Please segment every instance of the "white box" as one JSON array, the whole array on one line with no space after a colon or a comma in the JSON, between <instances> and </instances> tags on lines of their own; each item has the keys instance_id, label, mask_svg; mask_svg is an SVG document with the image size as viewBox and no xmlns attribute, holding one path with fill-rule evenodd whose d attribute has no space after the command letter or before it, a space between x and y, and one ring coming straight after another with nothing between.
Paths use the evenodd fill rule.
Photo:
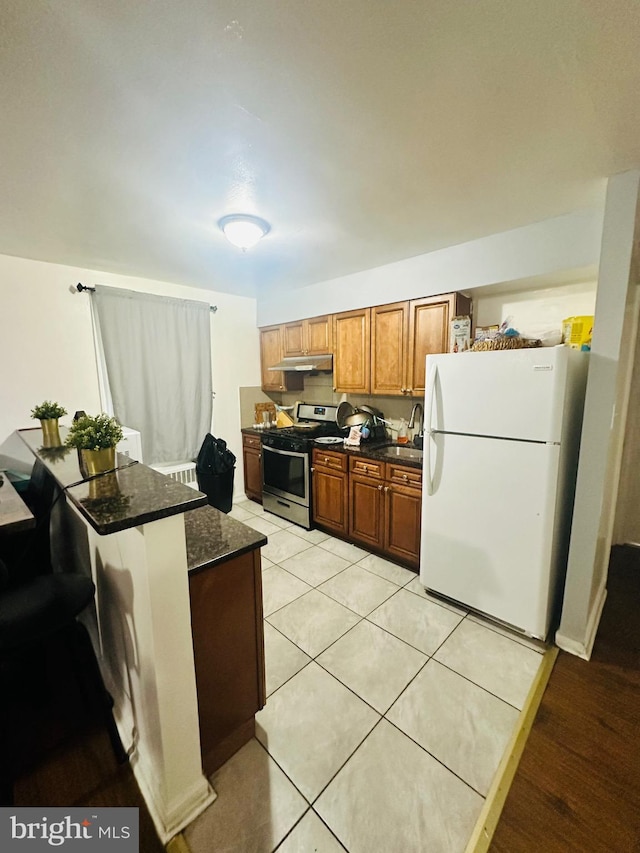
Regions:
<instances>
[{"instance_id":1,"label":"white box","mask_svg":"<svg viewBox=\"0 0 640 853\"><path fill-rule=\"evenodd\" d=\"M123 426L123 439L116 445L116 451L125 455L141 463L143 462L141 443L141 436L140 432Z\"/></svg>"},{"instance_id":2,"label":"white box","mask_svg":"<svg viewBox=\"0 0 640 853\"><path fill-rule=\"evenodd\" d=\"M460 316L455 318L451 321L450 330L450 341L449 352L458 352L469 351L471 344L471 318L468 316Z\"/></svg>"}]
</instances>

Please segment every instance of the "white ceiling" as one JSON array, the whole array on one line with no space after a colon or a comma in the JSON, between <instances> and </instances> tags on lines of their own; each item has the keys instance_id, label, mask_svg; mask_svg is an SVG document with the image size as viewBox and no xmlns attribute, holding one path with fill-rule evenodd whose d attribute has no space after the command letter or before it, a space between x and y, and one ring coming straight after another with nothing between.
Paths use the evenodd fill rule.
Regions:
<instances>
[{"instance_id":1,"label":"white ceiling","mask_svg":"<svg viewBox=\"0 0 640 853\"><path fill-rule=\"evenodd\" d=\"M640 165L640 3L634 0L207 0L0 0L0 252L249 295L299 287L601 203L606 176ZM273 230L251 253L243 254L227 244L215 225L220 216L234 212L256 213L270 221Z\"/></svg>"}]
</instances>

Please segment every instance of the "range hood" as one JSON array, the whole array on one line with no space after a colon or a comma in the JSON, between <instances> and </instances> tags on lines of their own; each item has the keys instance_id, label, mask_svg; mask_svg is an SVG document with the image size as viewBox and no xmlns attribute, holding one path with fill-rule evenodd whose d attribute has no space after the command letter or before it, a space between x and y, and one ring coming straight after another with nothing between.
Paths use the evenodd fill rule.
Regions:
<instances>
[{"instance_id":1,"label":"range hood","mask_svg":"<svg viewBox=\"0 0 640 853\"><path fill-rule=\"evenodd\" d=\"M322 371L332 371L332 354L320 355L293 357L286 357L276 364L268 368L269 371L290 371L299 372Z\"/></svg>"}]
</instances>

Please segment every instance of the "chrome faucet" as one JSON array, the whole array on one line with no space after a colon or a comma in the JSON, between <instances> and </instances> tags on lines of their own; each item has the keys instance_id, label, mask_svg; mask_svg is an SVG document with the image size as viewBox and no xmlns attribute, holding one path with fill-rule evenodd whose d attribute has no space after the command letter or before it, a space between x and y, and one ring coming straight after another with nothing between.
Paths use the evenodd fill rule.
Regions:
<instances>
[{"instance_id":1,"label":"chrome faucet","mask_svg":"<svg viewBox=\"0 0 640 853\"><path fill-rule=\"evenodd\" d=\"M415 421L416 415L419 409L419 429L417 435L423 435L423 423L424 415L423 406L419 403L415 403L412 409L408 426L409 429L414 429L415 425Z\"/></svg>"}]
</instances>

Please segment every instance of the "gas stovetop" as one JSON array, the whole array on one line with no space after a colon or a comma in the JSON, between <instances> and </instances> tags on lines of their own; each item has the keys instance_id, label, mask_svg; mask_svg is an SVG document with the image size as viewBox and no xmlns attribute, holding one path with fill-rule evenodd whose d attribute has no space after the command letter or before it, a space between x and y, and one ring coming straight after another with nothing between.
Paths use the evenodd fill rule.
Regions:
<instances>
[{"instance_id":1,"label":"gas stovetop","mask_svg":"<svg viewBox=\"0 0 640 853\"><path fill-rule=\"evenodd\" d=\"M264 430L262 437L262 443L271 447L283 450L292 450L298 452L310 452L316 438L328 436L343 436L343 431L339 429L336 423L314 423L311 427L296 426Z\"/></svg>"},{"instance_id":2,"label":"gas stovetop","mask_svg":"<svg viewBox=\"0 0 640 853\"><path fill-rule=\"evenodd\" d=\"M323 436L339 436L343 434L336 422L337 407L332 405L299 403L296 412L298 422L292 426L265 430L262 439L264 444L282 449L309 450L315 438Z\"/></svg>"},{"instance_id":3,"label":"gas stovetop","mask_svg":"<svg viewBox=\"0 0 640 853\"><path fill-rule=\"evenodd\" d=\"M303 438L307 437L312 438L320 436L335 436L343 434L336 423L302 422L302 423L286 427L282 427L265 430L263 434Z\"/></svg>"}]
</instances>

